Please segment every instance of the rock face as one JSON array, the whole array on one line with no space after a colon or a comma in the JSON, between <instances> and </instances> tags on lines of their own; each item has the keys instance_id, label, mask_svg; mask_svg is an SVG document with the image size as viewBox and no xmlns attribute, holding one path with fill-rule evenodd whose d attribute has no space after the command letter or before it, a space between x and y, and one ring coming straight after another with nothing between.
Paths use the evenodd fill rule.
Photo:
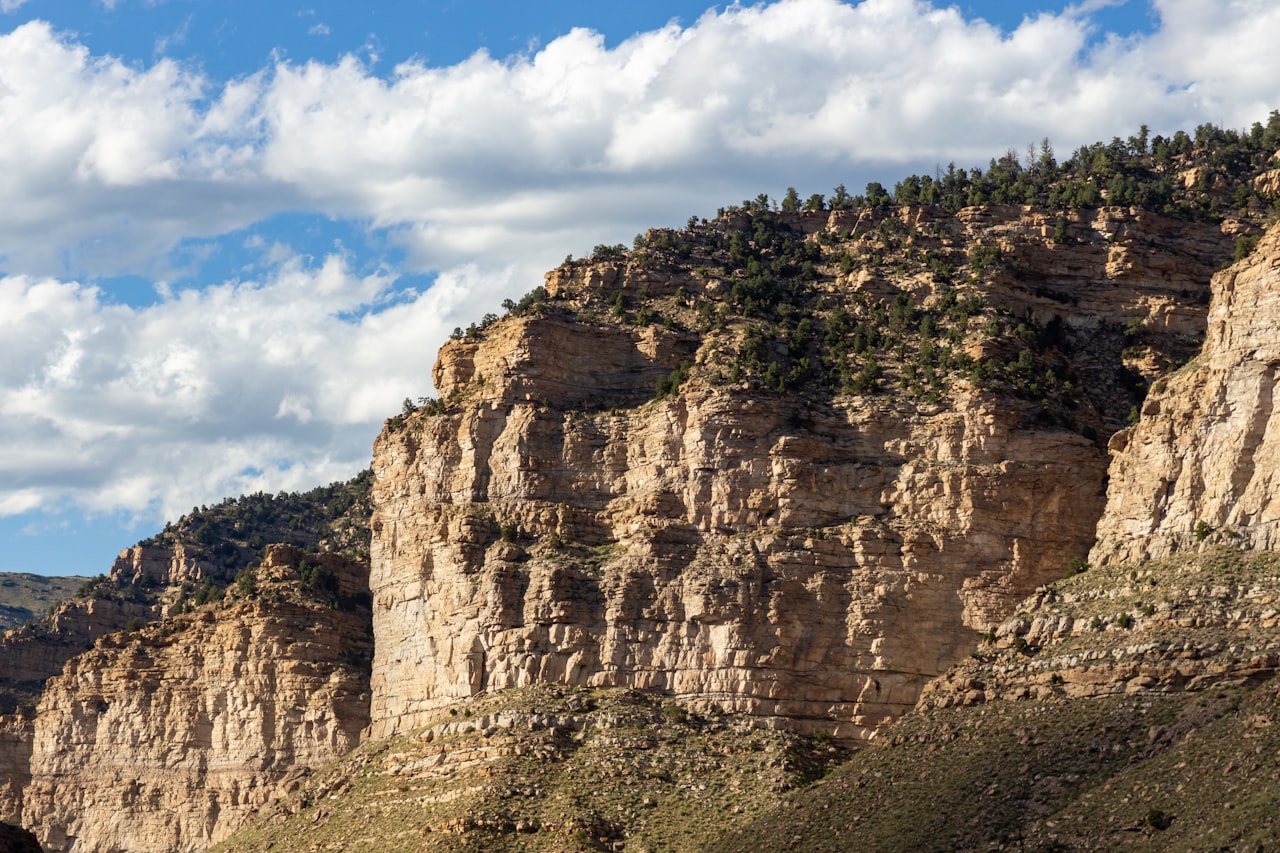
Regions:
<instances>
[{"instance_id":1,"label":"rock face","mask_svg":"<svg viewBox=\"0 0 1280 853\"><path fill-rule=\"evenodd\" d=\"M0 822L16 823L21 820L23 790L30 780L29 766L34 732L33 719L22 715L2 715L0 719Z\"/></svg>"},{"instance_id":2,"label":"rock face","mask_svg":"<svg viewBox=\"0 0 1280 853\"><path fill-rule=\"evenodd\" d=\"M92 650L70 661L60 676L50 680L39 707L31 750L31 780L24 797L24 823L34 829L49 851L200 851L233 830L287 778L334 759L355 746L368 721L368 662L371 652L367 610L340 597L341 607L321 603L295 593L299 578L307 569L296 549L280 547L273 550L257 573L256 590L244 589L227 603L168 618L138 631L105 635ZM362 566L331 555L312 556L336 580L328 585L336 597L360 587Z\"/></svg>"},{"instance_id":3,"label":"rock face","mask_svg":"<svg viewBox=\"0 0 1280 853\"><path fill-rule=\"evenodd\" d=\"M547 276L550 296L587 305L572 322L559 315L511 318L442 350L434 373L443 406L391 422L375 444L372 573L376 638L371 735L378 738L422 724L436 708L477 694L538 682L653 689L698 706L779 719L803 731L822 728L842 739L864 739L912 706L923 684L966 653L1036 587L1065 573L1070 559L1087 554L1104 501L1105 459L1096 443L1045 418L1038 404L956 382L941 402L850 395L827 400L752 391L710 378L724 362L725 335L693 333L690 323L611 325L589 309L590 297L612 299L618 316L629 298L672 298L661 311L722 297L731 284L677 267L656 270L633 261L569 267ZM1203 283L1228 242L1221 230L1179 224L1180 240L1160 218L1114 209L1071 222L1069 245L1047 239L1053 223L1020 207L968 212L935 228L910 209L890 225L941 234L931 246L988 242L1012 260L988 281L985 298L1005 312L1098 331L1129 321L1170 336L1191 333L1204 313ZM926 274L895 284L866 273L819 281L820 300L891 299L911 291L927 306L945 290ZM810 241L864 227L837 214L794 217ZM679 393L653 401L654 380L696 364ZM970 336L971 349L984 359L1009 342ZM1090 392L1114 384L1113 367L1099 370Z\"/></svg>"},{"instance_id":4,"label":"rock face","mask_svg":"<svg viewBox=\"0 0 1280 853\"><path fill-rule=\"evenodd\" d=\"M1241 547L1273 550L1280 546L1280 422L1275 411L1275 388L1280 361L1280 228L1272 227L1249 257L1214 277L1212 302L1204 347L1198 359L1157 385L1143 408L1140 423L1112 438L1113 462L1106 515L1098 526L1098 542L1091 555L1095 563L1136 562L1216 541L1230 541Z\"/></svg>"},{"instance_id":5,"label":"rock face","mask_svg":"<svg viewBox=\"0 0 1280 853\"><path fill-rule=\"evenodd\" d=\"M181 545L163 547L135 546L120 552L104 582L99 582L93 591L60 604L46 621L29 624L0 636L0 687L38 694L45 680L58 673L68 660L91 647L96 639L108 633L122 629L132 620L150 621L163 613L166 606L161 594L163 586L204 579L208 567L189 558Z\"/></svg>"},{"instance_id":6,"label":"rock face","mask_svg":"<svg viewBox=\"0 0 1280 853\"><path fill-rule=\"evenodd\" d=\"M385 434L378 444L378 517L374 544L376 610L375 737L416 725L420 714L472 695L541 681L650 689L744 713L835 723L839 736L860 737L912 705L920 685L966 651L976 635L1034 587L1064 570L1064 554L1084 554L1101 504L1101 458L1086 440L1064 431L1020 432L1016 415L975 394L964 411L926 416L871 410L794 427L793 412L712 393L689 393L677 401L652 404L628 416L570 414L520 403L430 421L424 433Z\"/></svg>"}]
</instances>

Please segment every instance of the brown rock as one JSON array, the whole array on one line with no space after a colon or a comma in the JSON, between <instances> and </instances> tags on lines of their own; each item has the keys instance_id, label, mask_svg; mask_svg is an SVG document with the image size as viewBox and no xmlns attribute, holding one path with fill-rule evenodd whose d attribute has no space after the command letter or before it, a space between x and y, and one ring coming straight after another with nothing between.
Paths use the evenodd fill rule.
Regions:
<instances>
[{"instance_id":1,"label":"brown rock","mask_svg":"<svg viewBox=\"0 0 1280 853\"><path fill-rule=\"evenodd\" d=\"M31 754L31 780L25 791L24 818L51 851L127 850L133 853L201 850L229 834L260 806L272 799L277 784L296 787L297 773L326 763L355 747L368 720L367 662L371 644L366 611L349 613L298 597L289 585L263 579L257 599L240 599L163 621L136 632L104 636L93 650L74 659L47 686L38 711ZM284 570L286 552L273 551L269 570Z\"/></svg>"},{"instance_id":2,"label":"brown rock","mask_svg":"<svg viewBox=\"0 0 1280 853\"><path fill-rule=\"evenodd\" d=\"M785 718L802 729L819 723L845 738L865 737L912 705L923 682L942 671L1029 591L1065 570L1065 555L1085 553L1101 503L1102 457L1093 444L1065 430L1023 428L1020 405L982 393L961 392L952 411L925 412L884 403L821 414L705 388L613 415L600 408L633 392L611 373L613 386L601 389L567 358L542 359L536 377L502 372L504 363L521 367L542 339L564 341L565 326L523 320L475 345L445 347L437 371L443 395L487 364L485 387L457 413L416 418L400 430L386 430L377 443L372 587L375 597L374 737L413 728L433 709L476 694L539 681L652 689L729 711ZM673 366L674 354L649 357L639 336L605 355L610 362ZM525 399L569 387L575 403L594 405L595 412L546 408ZM502 530L518 531L516 543L502 543Z\"/></svg>"},{"instance_id":3,"label":"brown rock","mask_svg":"<svg viewBox=\"0 0 1280 853\"><path fill-rule=\"evenodd\" d=\"M1098 541L1090 558L1096 563L1135 562L1226 539L1242 547L1273 549L1280 545L1280 470L1274 462L1280 455L1280 418L1276 418L1273 398L1280 355L1280 228L1272 228L1251 256L1213 278L1213 298L1202 355L1154 390L1138 426L1114 443L1107 510L1098 527Z\"/></svg>"}]
</instances>

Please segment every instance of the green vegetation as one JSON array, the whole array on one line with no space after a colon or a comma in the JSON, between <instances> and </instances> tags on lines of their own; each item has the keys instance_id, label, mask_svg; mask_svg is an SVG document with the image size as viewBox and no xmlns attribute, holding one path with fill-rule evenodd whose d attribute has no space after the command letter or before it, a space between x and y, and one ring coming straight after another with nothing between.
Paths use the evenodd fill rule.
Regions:
<instances>
[{"instance_id":1,"label":"green vegetation","mask_svg":"<svg viewBox=\"0 0 1280 853\"><path fill-rule=\"evenodd\" d=\"M542 286L502 306L510 316L556 316L581 323L661 327L701 353L669 364L653 384L657 399L683 393L691 379L732 392L789 394L801 406L826 405L845 398L884 396L897 404L938 405L962 387L1015 397L1033 405L1033 417L1100 441L1136 415L1154 374L1186 362L1200 342L1147 328L1139 318L1111 328L1081 330L1050 311L1054 303L1072 304L1079 296L1045 283L1052 271L1033 268L1039 255L1024 248L1104 252L1115 237L1086 226L1092 215L1079 210L1102 205L1140 207L1183 220L1214 222L1231 215L1258 230L1280 213L1279 200L1259 196L1254 178L1272 167L1280 139L1280 111L1243 133L1207 125L1167 138L1147 133L1082 147L1060 163L1049 140L991 160L987 168L947 168L932 176L908 176L889 190L874 181L858 196L839 185L828 195L803 196L791 186L779 201L763 193L721 210L713 221L691 216L685 229L653 229L626 245L597 245L586 260L565 259L552 293ZM955 213L972 205L1031 205L1047 213L1045 229L1034 235L1005 230L976 240ZM459 400L418 399L389 422L398 430L414 412L440 413ZM1249 254L1257 236L1223 240L1216 264ZM453 337L479 340L498 318L491 314ZM818 217L839 211L840 228ZM1033 312L1027 305L1027 293L1042 301ZM587 273L594 264L609 265L604 274ZM1184 294L1189 303L1203 302L1204 294Z\"/></svg>"},{"instance_id":2,"label":"green vegetation","mask_svg":"<svg viewBox=\"0 0 1280 853\"><path fill-rule=\"evenodd\" d=\"M371 535L369 528L372 471L366 469L348 482L337 482L303 492L283 492L273 495L263 492L226 499L212 506L197 507L174 523L168 524L160 534L141 541L140 545L182 544L190 558L213 564L213 577L228 581L260 559L266 544L289 544L305 549L322 549L357 558L367 556Z\"/></svg>"}]
</instances>

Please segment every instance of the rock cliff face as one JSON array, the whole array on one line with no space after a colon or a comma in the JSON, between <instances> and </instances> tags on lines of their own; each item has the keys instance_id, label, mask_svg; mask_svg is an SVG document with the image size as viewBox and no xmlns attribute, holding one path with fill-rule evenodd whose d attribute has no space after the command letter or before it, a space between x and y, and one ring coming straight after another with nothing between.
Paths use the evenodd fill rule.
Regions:
<instances>
[{"instance_id":1,"label":"rock cliff face","mask_svg":"<svg viewBox=\"0 0 1280 853\"><path fill-rule=\"evenodd\" d=\"M818 726L841 738L865 738L912 706L923 684L967 653L1034 588L1065 573L1069 559L1087 554L1104 501L1105 453L1087 436L1124 417L1118 325L1137 324L1156 342L1146 351L1154 364L1187 342L1204 313L1204 283L1230 246L1230 234L1213 227L1173 223L1115 208L1070 223L1068 241L1054 243L1049 220L1020 208L996 208L931 223L920 210L877 222L850 219L845 213L794 216L786 226L804 236L818 270L808 307L838 304L946 305L951 287L927 271L887 280L873 268L845 275L825 265L858 242L905 232L937 254L983 244L1006 261L994 270L966 267L986 277L987 330L1012 314L1092 338L1079 353L1076 381L1088 387L1071 415L1053 415L1048 404L960 378L922 400L903 395L765 393L724 373L748 348L759 327L692 320L717 315L743 279L694 271L701 259L662 266L631 259L567 267L548 276L550 302L570 308L508 319L442 349L434 374L442 404L390 423L375 445L372 574L375 636L372 735L380 737L422 724L436 708L478 694L541 681L658 690L695 706L776 718L805 731ZM950 338L984 361L998 360L1017 340L960 325ZM794 332L771 351L795 375L826 355L801 347ZM654 398L655 379L688 374L677 393ZM888 366L910 388L915 368ZM904 335L898 354L927 345ZM716 226L751 231L751 218ZM634 318L626 307L648 299Z\"/></svg>"},{"instance_id":2,"label":"rock cliff face","mask_svg":"<svg viewBox=\"0 0 1280 853\"><path fill-rule=\"evenodd\" d=\"M352 594L362 587L368 568L332 555L303 555L293 547L277 546L258 570L255 583L236 584L229 602L173 616L140 630L106 635L49 682L38 709L23 807L24 823L35 830L48 850L60 851L200 851L227 834L270 797L280 783L330 761L354 747L368 722L368 662L372 650L367 611ZM322 603L298 592L298 583L306 578L331 577L325 588L333 604Z\"/></svg>"},{"instance_id":3,"label":"rock cliff face","mask_svg":"<svg viewBox=\"0 0 1280 853\"><path fill-rule=\"evenodd\" d=\"M969 657L926 687L915 709L870 750L813 788L711 849L734 852L776 846L802 832L824 845L856 823L858 844L919 849L1191 850L1272 848L1278 839L1273 808L1280 791L1280 770L1273 759L1280 747L1280 561L1275 548L1275 514L1267 496L1276 475L1270 381L1280 342L1275 303L1280 265L1280 228L1273 228L1249 257L1214 277L1208 336L1200 357L1154 390L1136 427L1116 435L1106 511L1098 525L1099 541L1088 570L1038 590Z\"/></svg>"},{"instance_id":4,"label":"rock cliff face","mask_svg":"<svg viewBox=\"0 0 1280 853\"><path fill-rule=\"evenodd\" d=\"M99 579L90 591L58 605L48 619L4 633L0 638L0 688L37 695L47 679L58 673L67 661L91 647L100 636L123 629L132 620L148 622L162 615L171 603L172 593L164 588L170 585L202 580L208 576L210 566L190 557L182 544L165 546L135 546L120 552L105 579Z\"/></svg>"},{"instance_id":5,"label":"rock cliff face","mask_svg":"<svg viewBox=\"0 0 1280 853\"><path fill-rule=\"evenodd\" d=\"M1280 362L1280 337L1275 331L1280 320L1280 228L1272 228L1248 258L1214 277L1212 306L1203 351L1191 364L1156 385L1143 407L1141 423L1116 435L1111 442L1114 458L1106 514L1100 524L1092 559L1096 563L1135 562L1218 541L1230 541L1240 547L1274 550L1280 545L1280 422L1275 410L1275 388Z\"/></svg>"},{"instance_id":6,"label":"rock cliff face","mask_svg":"<svg viewBox=\"0 0 1280 853\"><path fill-rule=\"evenodd\" d=\"M23 791L30 780L30 760L34 730L33 720L23 715L2 715L0 719L0 822L17 823L21 820Z\"/></svg>"}]
</instances>

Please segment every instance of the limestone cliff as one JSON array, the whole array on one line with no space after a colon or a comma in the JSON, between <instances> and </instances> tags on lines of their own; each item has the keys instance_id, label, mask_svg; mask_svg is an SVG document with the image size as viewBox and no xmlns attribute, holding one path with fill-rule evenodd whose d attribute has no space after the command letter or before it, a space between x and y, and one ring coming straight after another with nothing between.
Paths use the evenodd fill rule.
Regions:
<instances>
[{"instance_id":1,"label":"limestone cliff","mask_svg":"<svg viewBox=\"0 0 1280 853\"><path fill-rule=\"evenodd\" d=\"M1215 277L1206 344L1198 359L1154 389L1137 425L1113 438L1110 488L1091 568L1036 591L967 658L927 687L913 712L887 731L879 747L711 848L727 852L773 847L803 837L792 849L825 849L831 838L856 838L859 845L900 849L1269 850L1280 840L1274 817L1280 794L1280 677L1280 561L1275 550L1275 515L1267 495L1276 474L1269 380L1280 339L1274 302L1280 258L1280 226L1260 241L1253 254Z\"/></svg>"},{"instance_id":2,"label":"limestone cliff","mask_svg":"<svg viewBox=\"0 0 1280 853\"><path fill-rule=\"evenodd\" d=\"M1087 554L1102 507L1107 458L1096 440L1124 421L1142 370L1155 370L1192 351L1205 308L1205 282L1229 252L1233 228L1175 222L1115 207L1074 217L1054 240L1049 219L1025 208L988 208L935 219L919 208L892 214L734 214L690 232L650 232L646 251L564 267L549 275L544 301L444 346L434 372L441 400L390 422L376 443L371 587L374 593L373 736L408 730L460 698L541 681L656 690L702 708L757 715L851 739L867 737L912 706L922 686L965 654L1025 596Z\"/></svg>"},{"instance_id":3,"label":"limestone cliff","mask_svg":"<svg viewBox=\"0 0 1280 853\"><path fill-rule=\"evenodd\" d=\"M366 590L367 565L333 555L307 555L289 546L275 546L255 574L233 585L228 602L202 606L138 630L102 636L92 650L73 659L47 686L37 712L30 750L30 781L25 790L22 816L49 850L135 853L201 850L230 832L273 794L278 784L334 759L354 747L368 722L368 663L371 652ZM300 583L318 592L304 595Z\"/></svg>"},{"instance_id":4,"label":"limestone cliff","mask_svg":"<svg viewBox=\"0 0 1280 853\"><path fill-rule=\"evenodd\" d=\"M1213 299L1203 351L1191 364L1157 384L1142 410L1142 421L1112 438L1113 463L1106 511L1091 558L1095 563L1123 563L1158 557L1205 543L1228 541L1240 547L1274 550L1280 542L1280 417L1275 416L1275 388L1280 357L1280 227L1273 227L1248 258L1213 277Z\"/></svg>"}]
</instances>

